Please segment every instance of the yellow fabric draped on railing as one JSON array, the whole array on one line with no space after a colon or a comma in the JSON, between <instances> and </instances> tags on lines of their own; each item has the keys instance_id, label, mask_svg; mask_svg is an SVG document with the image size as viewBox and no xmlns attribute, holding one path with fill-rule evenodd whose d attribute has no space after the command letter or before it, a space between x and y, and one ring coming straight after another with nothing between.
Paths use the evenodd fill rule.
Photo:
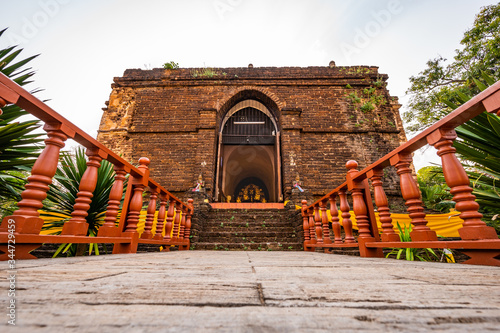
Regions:
<instances>
[{"instance_id":1,"label":"yellow fabric draped on railing","mask_svg":"<svg viewBox=\"0 0 500 333\"><path fill-rule=\"evenodd\" d=\"M447 237L460 237L458 231L463 225L463 220L458 217L460 213L457 211L453 211L446 214L427 214L425 218L428 222L429 229L436 231L438 236ZM398 222L403 230L404 227L408 228L411 224L411 220L408 214L392 213L391 216L395 232L398 233L397 224ZM351 220L353 223L353 228L357 230L356 219L353 211L350 211L351 216ZM381 224L379 217L378 212L375 212L379 232L382 232ZM341 212L339 210L339 220L342 225L342 221ZM330 212L328 209L327 213L330 221L331 219Z\"/></svg>"},{"instance_id":2,"label":"yellow fabric draped on railing","mask_svg":"<svg viewBox=\"0 0 500 333\"><path fill-rule=\"evenodd\" d=\"M438 236L447 237L460 237L458 231L463 225L463 220L459 218L459 212L452 209L449 213L441 214L427 214L425 218L428 222L429 229L436 231ZM396 233L398 233L397 224L399 221L401 228L407 228L411 225L411 220L408 214L396 213L391 213L391 217L393 222L393 226ZM350 211L351 216L351 220L353 223L353 228L357 230L356 218L353 211ZM378 212L375 212L379 232L382 232L381 224ZM341 224L342 224L342 219L341 214L343 213L339 210L338 216ZM331 217L330 210L327 210L328 219L331 221ZM301 206L294 206L299 210Z\"/></svg>"},{"instance_id":3,"label":"yellow fabric draped on railing","mask_svg":"<svg viewBox=\"0 0 500 333\"><path fill-rule=\"evenodd\" d=\"M147 212L146 210L141 210L139 217L139 221L137 225L137 230L140 236L144 231ZM45 220L45 223L53 222L59 220L63 220L69 216L65 214L60 214L51 212L51 217L44 216L40 216ZM52 228L49 230L43 230L39 233L43 235L53 234L62 231L62 227L58 228ZM158 211L156 210L153 224L151 229L154 235L156 228ZM161 235L165 236L165 224ZM172 224L175 219L176 212L174 210L174 214ZM120 218L120 212L117 216L117 222ZM172 226L171 237L173 234L173 228ZM39 212L41 213L44 211L40 210ZM180 213L182 218L182 211L181 213Z\"/></svg>"}]
</instances>

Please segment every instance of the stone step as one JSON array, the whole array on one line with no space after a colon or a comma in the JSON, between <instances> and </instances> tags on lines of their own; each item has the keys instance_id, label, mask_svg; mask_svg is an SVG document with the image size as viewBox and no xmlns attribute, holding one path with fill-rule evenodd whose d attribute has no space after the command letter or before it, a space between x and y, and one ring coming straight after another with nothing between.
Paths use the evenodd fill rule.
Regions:
<instances>
[{"instance_id":1,"label":"stone step","mask_svg":"<svg viewBox=\"0 0 500 333\"><path fill-rule=\"evenodd\" d=\"M277 242L257 243L220 243L198 242L191 247L195 250L230 250L235 251L240 250L275 251L298 251L302 250L302 244L297 243L293 242L286 242L281 243Z\"/></svg>"},{"instance_id":2,"label":"stone step","mask_svg":"<svg viewBox=\"0 0 500 333\"><path fill-rule=\"evenodd\" d=\"M252 221L245 221L235 220L231 221L211 220L213 221L206 222L204 226L210 227L214 227L227 228L225 227L239 228L262 227L262 228L271 227L288 227L292 225L288 222L286 222L278 221L280 222L258 221L260 222Z\"/></svg>"},{"instance_id":3,"label":"stone step","mask_svg":"<svg viewBox=\"0 0 500 333\"><path fill-rule=\"evenodd\" d=\"M247 237L241 236L243 237L233 236L228 237L222 236L208 236L204 235L199 238L199 242L225 243L238 242L238 243L243 242L263 243L272 242L297 242L297 237L283 237L278 235L274 236L251 236Z\"/></svg>"},{"instance_id":4,"label":"stone step","mask_svg":"<svg viewBox=\"0 0 500 333\"><path fill-rule=\"evenodd\" d=\"M197 242L193 243L194 249L203 249L212 250L216 249L239 250L300 250L302 247L302 243L299 239L287 212L282 209L213 209L208 212L207 218L198 234Z\"/></svg>"},{"instance_id":5,"label":"stone step","mask_svg":"<svg viewBox=\"0 0 500 333\"><path fill-rule=\"evenodd\" d=\"M214 217L209 217L208 222L208 224L212 224L214 223L218 224L222 223L227 224L247 224L245 223L252 224L289 224L288 221L280 219L275 219L263 218L255 219L251 218L239 217L234 219L230 219L222 218L216 216Z\"/></svg>"},{"instance_id":6,"label":"stone step","mask_svg":"<svg viewBox=\"0 0 500 333\"><path fill-rule=\"evenodd\" d=\"M287 232L283 232L277 233L273 231L264 230L258 231L238 231L234 232L223 230L219 230L215 231L206 231L202 233L206 236L211 236L228 237L226 238L233 237L269 237L282 236L284 235L289 237L293 237L296 235L293 231Z\"/></svg>"},{"instance_id":7,"label":"stone step","mask_svg":"<svg viewBox=\"0 0 500 333\"><path fill-rule=\"evenodd\" d=\"M239 226L222 226L217 225L213 226L207 226L202 230L205 232L218 232L216 231L225 232L259 232L263 231L279 233L288 232L293 232L293 228L289 226L253 226L249 227Z\"/></svg>"},{"instance_id":8,"label":"stone step","mask_svg":"<svg viewBox=\"0 0 500 333\"><path fill-rule=\"evenodd\" d=\"M236 211L230 210L211 210L209 214L214 215L227 217L238 216L242 216L263 217L261 216L268 217L266 216L271 217L277 218L281 217L284 212L283 210L270 210L272 211L264 210L234 210Z\"/></svg>"}]
</instances>

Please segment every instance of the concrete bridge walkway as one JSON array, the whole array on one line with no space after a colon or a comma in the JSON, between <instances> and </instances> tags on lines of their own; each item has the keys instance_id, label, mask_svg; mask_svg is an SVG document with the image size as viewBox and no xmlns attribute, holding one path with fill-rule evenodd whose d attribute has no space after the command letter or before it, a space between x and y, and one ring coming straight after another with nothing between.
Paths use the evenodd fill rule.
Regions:
<instances>
[{"instance_id":1,"label":"concrete bridge walkway","mask_svg":"<svg viewBox=\"0 0 500 333\"><path fill-rule=\"evenodd\" d=\"M475 332L500 331L500 268L454 264L411 262L302 252L186 251L73 258L17 261L16 282L16 327L7 324L8 278L7 262L1 262L2 321L0 328L2 332L271 332L392 332Z\"/></svg>"}]
</instances>

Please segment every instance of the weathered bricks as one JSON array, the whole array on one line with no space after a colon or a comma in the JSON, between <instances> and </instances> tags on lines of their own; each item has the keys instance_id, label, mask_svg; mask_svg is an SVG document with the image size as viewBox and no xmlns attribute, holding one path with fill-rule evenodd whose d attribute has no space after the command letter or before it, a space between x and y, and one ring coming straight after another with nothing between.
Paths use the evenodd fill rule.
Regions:
<instances>
[{"instance_id":1,"label":"weathered bricks","mask_svg":"<svg viewBox=\"0 0 500 333\"><path fill-rule=\"evenodd\" d=\"M276 118L281 134L282 186L285 200L289 198L296 174L300 174L303 187L309 190L313 197L320 197L345 180L345 162L351 159L357 160L361 168L370 164L406 140L399 113L397 98L390 96L385 86L387 75L378 73L377 67L286 67L189 69L166 70L162 69L145 70L135 69L126 70L123 77L114 78L113 89L103 115L98 136L99 140L132 162L145 155L151 159L150 174L164 186L181 197L194 185L199 174L203 173L207 192L212 199L216 180L216 160L221 122L227 111L238 102L248 99L257 100L266 106ZM396 195L398 179L393 171L389 171L383 184L389 196Z\"/></svg>"}]
</instances>

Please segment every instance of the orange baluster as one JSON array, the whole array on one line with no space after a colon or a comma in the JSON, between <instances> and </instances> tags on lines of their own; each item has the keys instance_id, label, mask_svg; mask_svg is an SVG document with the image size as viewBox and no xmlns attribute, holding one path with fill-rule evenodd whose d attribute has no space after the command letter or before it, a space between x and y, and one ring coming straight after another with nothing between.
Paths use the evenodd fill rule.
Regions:
<instances>
[{"instance_id":1,"label":"orange baluster","mask_svg":"<svg viewBox=\"0 0 500 333\"><path fill-rule=\"evenodd\" d=\"M314 213L315 229L317 244L323 244L323 243L322 222L319 211L319 206L318 204L314 206Z\"/></svg>"},{"instance_id":2,"label":"orange baluster","mask_svg":"<svg viewBox=\"0 0 500 333\"><path fill-rule=\"evenodd\" d=\"M188 240L190 239L190 235L192 223L192 216L194 211L194 207L193 204L194 200L190 198L189 200L188 198L188 207L186 215L186 220L184 232L184 238Z\"/></svg>"},{"instance_id":3,"label":"orange baluster","mask_svg":"<svg viewBox=\"0 0 500 333\"><path fill-rule=\"evenodd\" d=\"M342 213L341 215L343 220L342 219L343 228L344 226L345 238L345 243L354 243L356 242L353 236L352 226L352 222L350 219L351 215L350 214L350 209L349 204L347 198L347 194L345 190L341 190L337 193L339 194L340 202L340 209Z\"/></svg>"},{"instance_id":4,"label":"orange baluster","mask_svg":"<svg viewBox=\"0 0 500 333\"><path fill-rule=\"evenodd\" d=\"M163 238L162 232L163 232L164 223L166 215L166 206L168 202L167 199L167 194L165 193L161 193L160 196L160 206L157 217L157 221L155 234L153 238L154 239L158 240L162 240Z\"/></svg>"},{"instance_id":5,"label":"orange baluster","mask_svg":"<svg viewBox=\"0 0 500 333\"><path fill-rule=\"evenodd\" d=\"M323 243L326 244L331 244L332 242L330 238L329 227L329 223L327 213L326 204L327 202L328 201L324 200L320 202L321 217L322 223Z\"/></svg>"},{"instance_id":6,"label":"orange baluster","mask_svg":"<svg viewBox=\"0 0 500 333\"><path fill-rule=\"evenodd\" d=\"M115 172L115 180L112 188L109 195L109 199L107 208L106 212L105 223L100 227L98 232L98 236L107 236L116 237L120 235L120 231L115 225L120 207L120 204L123 193L123 188L127 173L124 169L123 165L116 166L115 164L114 168Z\"/></svg>"},{"instance_id":7,"label":"orange baluster","mask_svg":"<svg viewBox=\"0 0 500 333\"><path fill-rule=\"evenodd\" d=\"M132 197L130 201L128 214L127 216L125 232L128 233L137 233L137 225L139 221L140 212L142 208L143 204L143 193L145 188L145 184L149 175L148 165L150 164L150 159L143 157L139 160L140 166L137 168L143 172L143 176L137 178L133 176L132 183L128 186L133 186L133 192Z\"/></svg>"},{"instance_id":8,"label":"orange baluster","mask_svg":"<svg viewBox=\"0 0 500 333\"><path fill-rule=\"evenodd\" d=\"M460 218L464 220L463 227L458 231L462 239L467 240L493 239L497 239L498 237L493 227L489 227L481 220L482 214L478 212L479 205L475 200L476 197L472 194L473 189L469 185L469 179L463 167L455 155L456 150L452 145L457 136L454 129L440 129L428 135L428 142L438 150L437 153L441 158L444 177L447 184L450 188L450 192L453 196L453 200L456 204L455 208L461 212Z\"/></svg>"},{"instance_id":9,"label":"orange baluster","mask_svg":"<svg viewBox=\"0 0 500 333\"><path fill-rule=\"evenodd\" d=\"M132 198L130 202L128 215L127 216L125 232L129 233L133 233L137 232L137 225L139 221L140 212L142 208L143 202L143 193L145 186L141 184L136 184L133 188L133 193Z\"/></svg>"},{"instance_id":10,"label":"orange baluster","mask_svg":"<svg viewBox=\"0 0 500 333\"><path fill-rule=\"evenodd\" d=\"M353 186L351 190L353 202L353 210L356 217L358 229L359 238L368 238L372 236L370 231L367 208L363 196L363 189L357 186ZM358 172L357 168L358 164L356 161L351 160L346 163L346 167L349 169L348 174L354 174Z\"/></svg>"},{"instance_id":11,"label":"orange baluster","mask_svg":"<svg viewBox=\"0 0 500 333\"><path fill-rule=\"evenodd\" d=\"M304 250L307 251L309 250L308 245L310 244L310 240L309 221L309 217L307 213L306 206L307 208L307 200L303 200L301 201L302 207L303 229L304 235Z\"/></svg>"},{"instance_id":12,"label":"orange baluster","mask_svg":"<svg viewBox=\"0 0 500 333\"><path fill-rule=\"evenodd\" d=\"M179 240L183 240L185 237L184 231L185 232L186 217L188 209L187 207L183 206L181 206L182 215L179 229Z\"/></svg>"},{"instance_id":13,"label":"orange baluster","mask_svg":"<svg viewBox=\"0 0 500 333\"><path fill-rule=\"evenodd\" d=\"M144 231L141 235L141 239L152 239L153 236L152 231L152 226L153 226L156 209L157 200L156 200L158 196L158 190L155 188L150 188L150 200L148 205L146 218Z\"/></svg>"},{"instance_id":14,"label":"orange baluster","mask_svg":"<svg viewBox=\"0 0 500 333\"><path fill-rule=\"evenodd\" d=\"M180 202L176 202L175 205L175 210L176 212L174 222L172 239L175 241L176 241L180 238L179 234L181 219L181 206Z\"/></svg>"},{"instance_id":15,"label":"orange baluster","mask_svg":"<svg viewBox=\"0 0 500 333\"><path fill-rule=\"evenodd\" d=\"M172 234L173 223L174 215L175 203L175 199L171 198L170 197L169 204L167 215L165 230L165 234L164 238L165 240L170 241L172 238L171 234Z\"/></svg>"},{"instance_id":16,"label":"orange baluster","mask_svg":"<svg viewBox=\"0 0 500 333\"><path fill-rule=\"evenodd\" d=\"M482 103L484 107L487 112L495 114L495 112L498 117L500 117L500 91L496 91L496 92L488 97L482 101Z\"/></svg>"},{"instance_id":17,"label":"orange baluster","mask_svg":"<svg viewBox=\"0 0 500 333\"><path fill-rule=\"evenodd\" d=\"M64 147L64 143L68 136L61 130L61 124L45 124L44 129L47 133L48 138L44 140L46 146L35 163L31 171L31 176L28 177L28 182L25 186L25 190L21 194L22 200L17 203L19 209L14 212L12 216L4 217L0 230L6 232L9 219L15 219L16 233L31 234L39 234L44 222L39 216L38 210L43 207L42 201L46 198L52 179L56 172L59 158L60 149Z\"/></svg>"},{"instance_id":18,"label":"orange baluster","mask_svg":"<svg viewBox=\"0 0 500 333\"><path fill-rule=\"evenodd\" d=\"M414 227L410 235L413 241L424 241L428 240L430 241L437 240L437 236L435 232L430 229L427 224L420 192L416 182L411 175L410 165L412 161L411 155L407 154L397 154L390 159L390 164L396 167L397 173L400 177L400 184L402 196L405 200L405 203Z\"/></svg>"},{"instance_id":19,"label":"orange baluster","mask_svg":"<svg viewBox=\"0 0 500 333\"><path fill-rule=\"evenodd\" d=\"M333 195L329 197L330 205L330 211L332 219L331 218L332 226L332 230L334 234L334 243L338 244L342 243L341 230L341 226L339 222L338 213L338 209L336 203L336 197L337 196Z\"/></svg>"},{"instance_id":20,"label":"orange baluster","mask_svg":"<svg viewBox=\"0 0 500 333\"><path fill-rule=\"evenodd\" d=\"M376 241L377 238L372 233L370 229L370 221L368 209L373 209L371 203L371 197L364 191L369 191L368 183L366 179L359 181L353 177L358 173L357 167L358 163L352 160L346 163L346 166L349 170L347 174L347 179L348 189L351 191L353 200L353 210L357 220L358 232L358 242L360 254L363 257L383 257L382 249L378 248L373 249L366 246L366 243ZM365 201L365 194L370 203L369 206ZM372 219L374 217L373 211L371 212ZM373 231L378 233L378 230Z\"/></svg>"},{"instance_id":21,"label":"orange baluster","mask_svg":"<svg viewBox=\"0 0 500 333\"><path fill-rule=\"evenodd\" d=\"M367 176L371 179L374 190L374 197L375 203L378 209L379 217L383 231L381 236L381 240L386 242L395 241L400 241L400 238L398 234L396 234L393 228L392 220L389 207L388 206L388 200L382 185L383 185L382 179L383 173L383 169L373 169L368 172Z\"/></svg>"},{"instance_id":22,"label":"orange baluster","mask_svg":"<svg viewBox=\"0 0 500 333\"><path fill-rule=\"evenodd\" d=\"M99 149L87 149L86 154L89 159L87 163L87 167L81 179L79 187L79 191L73 207L73 211L71 214L72 218L68 222L64 223L61 234L66 235L87 235L88 225L86 218L88 215L88 210L92 201L93 193L97 184L98 172L102 158L99 154Z\"/></svg>"},{"instance_id":23,"label":"orange baluster","mask_svg":"<svg viewBox=\"0 0 500 333\"><path fill-rule=\"evenodd\" d=\"M317 242L315 228L315 224L314 211L311 207L308 212L309 220L309 224L310 240L310 244L316 244Z\"/></svg>"}]
</instances>

